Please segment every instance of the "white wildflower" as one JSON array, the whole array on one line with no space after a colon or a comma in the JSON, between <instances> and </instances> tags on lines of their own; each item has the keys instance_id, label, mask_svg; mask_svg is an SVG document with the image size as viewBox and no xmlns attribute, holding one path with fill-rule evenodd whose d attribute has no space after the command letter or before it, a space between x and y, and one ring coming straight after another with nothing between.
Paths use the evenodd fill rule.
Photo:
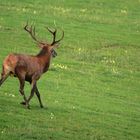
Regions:
<instances>
[{"instance_id":1,"label":"white wildflower","mask_svg":"<svg viewBox=\"0 0 140 140\"><path fill-rule=\"evenodd\" d=\"M33 13L36 14L37 13L34 9Z\"/></svg>"},{"instance_id":2,"label":"white wildflower","mask_svg":"<svg viewBox=\"0 0 140 140\"><path fill-rule=\"evenodd\" d=\"M112 60L112 63L115 64L115 62L116 61Z\"/></svg>"},{"instance_id":3,"label":"white wildflower","mask_svg":"<svg viewBox=\"0 0 140 140\"><path fill-rule=\"evenodd\" d=\"M85 11L86 13L87 9L81 9L80 11L84 13Z\"/></svg>"},{"instance_id":4,"label":"white wildflower","mask_svg":"<svg viewBox=\"0 0 140 140\"><path fill-rule=\"evenodd\" d=\"M20 11L20 9L18 8L15 10Z\"/></svg>"},{"instance_id":5,"label":"white wildflower","mask_svg":"<svg viewBox=\"0 0 140 140\"><path fill-rule=\"evenodd\" d=\"M54 118L54 114L52 112L50 115L51 120L52 119Z\"/></svg>"},{"instance_id":6,"label":"white wildflower","mask_svg":"<svg viewBox=\"0 0 140 140\"><path fill-rule=\"evenodd\" d=\"M58 103L58 100L55 100L55 103Z\"/></svg>"},{"instance_id":7,"label":"white wildflower","mask_svg":"<svg viewBox=\"0 0 140 140\"><path fill-rule=\"evenodd\" d=\"M24 8L21 10L24 12L26 12L26 9Z\"/></svg>"},{"instance_id":8,"label":"white wildflower","mask_svg":"<svg viewBox=\"0 0 140 140\"><path fill-rule=\"evenodd\" d=\"M13 94L8 94L6 93L4 94L14 98L16 96Z\"/></svg>"},{"instance_id":9,"label":"white wildflower","mask_svg":"<svg viewBox=\"0 0 140 140\"><path fill-rule=\"evenodd\" d=\"M73 106L72 109L75 109L75 106Z\"/></svg>"},{"instance_id":10,"label":"white wildflower","mask_svg":"<svg viewBox=\"0 0 140 140\"><path fill-rule=\"evenodd\" d=\"M121 13L126 14L127 14L127 11L122 9L121 12Z\"/></svg>"},{"instance_id":11,"label":"white wildflower","mask_svg":"<svg viewBox=\"0 0 140 140\"><path fill-rule=\"evenodd\" d=\"M114 74L118 74L118 73L117 69L113 68L112 71Z\"/></svg>"}]
</instances>

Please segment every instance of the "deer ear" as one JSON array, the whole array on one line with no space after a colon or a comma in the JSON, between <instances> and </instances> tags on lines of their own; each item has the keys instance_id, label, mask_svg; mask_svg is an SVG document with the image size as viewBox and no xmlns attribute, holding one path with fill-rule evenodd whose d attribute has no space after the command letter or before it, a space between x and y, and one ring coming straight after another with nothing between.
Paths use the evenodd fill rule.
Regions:
<instances>
[{"instance_id":1,"label":"deer ear","mask_svg":"<svg viewBox=\"0 0 140 140\"><path fill-rule=\"evenodd\" d=\"M44 44L37 43L37 46L42 49L44 46Z\"/></svg>"},{"instance_id":2,"label":"deer ear","mask_svg":"<svg viewBox=\"0 0 140 140\"><path fill-rule=\"evenodd\" d=\"M52 48L56 48L59 47L60 43L57 43L53 45L54 47Z\"/></svg>"}]
</instances>

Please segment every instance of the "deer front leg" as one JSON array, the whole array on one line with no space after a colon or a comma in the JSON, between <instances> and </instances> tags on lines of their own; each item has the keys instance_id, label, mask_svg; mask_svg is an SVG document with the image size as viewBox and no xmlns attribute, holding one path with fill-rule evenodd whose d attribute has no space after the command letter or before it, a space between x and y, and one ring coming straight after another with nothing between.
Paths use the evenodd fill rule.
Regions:
<instances>
[{"instance_id":1,"label":"deer front leg","mask_svg":"<svg viewBox=\"0 0 140 140\"><path fill-rule=\"evenodd\" d=\"M40 94L38 90L37 85L35 85L35 92L38 98L40 105L41 108L43 108L43 105L41 99Z\"/></svg>"}]
</instances>

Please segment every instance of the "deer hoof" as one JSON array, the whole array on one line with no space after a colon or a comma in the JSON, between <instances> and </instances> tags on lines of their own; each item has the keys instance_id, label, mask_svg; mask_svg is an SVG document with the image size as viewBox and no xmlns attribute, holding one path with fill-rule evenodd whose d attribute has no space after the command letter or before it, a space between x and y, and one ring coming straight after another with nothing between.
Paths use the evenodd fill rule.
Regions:
<instances>
[{"instance_id":1,"label":"deer hoof","mask_svg":"<svg viewBox=\"0 0 140 140\"><path fill-rule=\"evenodd\" d=\"M44 106L42 105L39 106L42 108L44 108Z\"/></svg>"},{"instance_id":2,"label":"deer hoof","mask_svg":"<svg viewBox=\"0 0 140 140\"><path fill-rule=\"evenodd\" d=\"M27 109L30 109L30 105L28 104L26 104Z\"/></svg>"},{"instance_id":3,"label":"deer hoof","mask_svg":"<svg viewBox=\"0 0 140 140\"><path fill-rule=\"evenodd\" d=\"M26 103L27 102L23 101L19 104L26 105Z\"/></svg>"},{"instance_id":4,"label":"deer hoof","mask_svg":"<svg viewBox=\"0 0 140 140\"><path fill-rule=\"evenodd\" d=\"M30 105L28 104L24 101L23 101L19 104L26 106L27 109L30 109Z\"/></svg>"}]
</instances>

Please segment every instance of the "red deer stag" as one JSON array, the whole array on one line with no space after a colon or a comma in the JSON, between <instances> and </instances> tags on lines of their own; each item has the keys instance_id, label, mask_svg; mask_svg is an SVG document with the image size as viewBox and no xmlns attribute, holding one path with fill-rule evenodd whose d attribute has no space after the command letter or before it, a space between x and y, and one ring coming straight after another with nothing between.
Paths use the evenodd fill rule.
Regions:
<instances>
[{"instance_id":1,"label":"red deer stag","mask_svg":"<svg viewBox=\"0 0 140 140\"><path fill-rule=\"evenodd\" d=\"M29 28L28 23L27 23L24 28L30 35L35 42L37 42L38 45L41 50L36 56L34 56L23 54L17 54L13 53L8 55L5 59L3 63L2 72L1 74L0 85L1 86L3 82L7 79L9 75L13 75L18 78L20 83L20 87L19 91L23 97L24 101L20 103L24 105L28 108L30 108L29 103L35 92L36 96L37 95L40 105L41 108L43 108L43 106L37 86L37 82L43 73L47 72L50 64L51 57L55 57L57 54L54 49L57 47L58 47L60 41L63 39L64 35L64 31L62 31L62 37L58 40L56 40L56 34L57 30L55 29L53 30L47 27L47 30L53 35L53 39L52 43L44 42L40 41L36 38L35 31L35 27L31 26ZM25 94L24 93L24 89L25 81L28 81L31 85L31 92L29 98L26 98Z\"/></svg>"}]
</instances>

